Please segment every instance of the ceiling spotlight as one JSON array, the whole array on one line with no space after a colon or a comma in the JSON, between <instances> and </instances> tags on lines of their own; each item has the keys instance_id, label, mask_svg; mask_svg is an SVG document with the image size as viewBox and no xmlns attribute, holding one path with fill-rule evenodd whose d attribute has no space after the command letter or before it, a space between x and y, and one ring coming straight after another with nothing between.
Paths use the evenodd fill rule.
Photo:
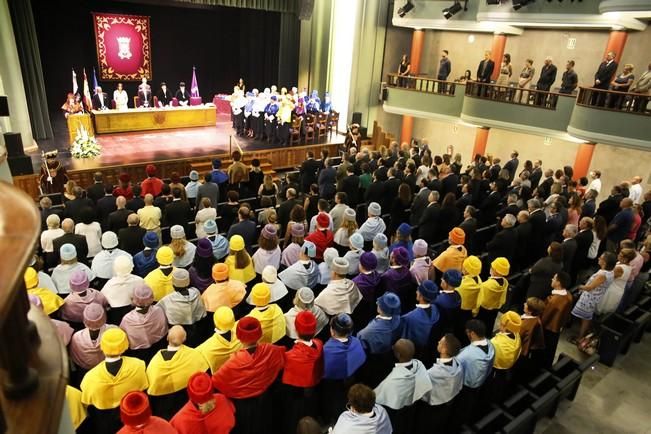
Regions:
<instances>
[{"instance_id":1,"label":"ceiling spotlight","mask_svg":"<svg viewBox=\"0 0 651 434\"><path fill-rule=\"evenodd\" d=\"M486 0L487 5L499 5L501 4L501 0Z\"/></svg>"},{"instance_id":2,"label":"ceiling spotlight","mask_svg":"<svg viewBox=\"0 0 651 434\"><path fill-rule=\"evenodd\" d=\"M449 19L456 14L462 10L463 8L459 2L460 1L455 1L455 3L451 6L442 10L442 12L445 19Z\"/></svg>"},{"instance_id":3,"label":"ceiling spotlight","mask_svg":"<svg viewBox=\"0 0 651 434\"><path fill-rule=\"evenodd\" d=\"M513 9L517 11L518 10L523 7L529 4L534 2L536 0L513 0Z\"/></svg>"},{"instance_id":4,"label":"ceiling spotlight","mask_svg":"<svg viewBox=\"0 0 651 434\"><path fill-rule=\"evenodd\" d=\"M397 12L399 17L402 18L413 9L414 9L414 4L410 1L412 0L407 0L406 4L399 8Z\"/></svg>"}]
</instances>

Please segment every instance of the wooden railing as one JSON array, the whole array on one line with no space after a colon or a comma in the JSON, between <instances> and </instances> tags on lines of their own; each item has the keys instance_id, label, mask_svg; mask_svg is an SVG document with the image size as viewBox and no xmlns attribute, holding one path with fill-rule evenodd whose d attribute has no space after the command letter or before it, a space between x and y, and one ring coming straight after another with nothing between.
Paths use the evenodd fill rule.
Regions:
<instances>
[{"instance_id":1,"label":"wooden railing","mask_svg":"<svg viewBox=\"0 0 651 434\"><path fill-rule=\"evenodd\" d=\"M31 258L40 231L40 219L33 201L29 196L7 183L0 182L0 244L0 257L3 261L0 269L0 339L2 346L0 353L0 383L2 387L0 402L2 411L0 419L0 432L41 434L57 432L63 404L68 371L66 354L51 321L38 309L30 309L24 281L24 271Z\"/></svg>"},{"instance_id":2,"label":"wooden railing","mask_svg":"<svg viewBox=\"0 0 651 434\"><path fill-rule=\"evenodd\" d=\"M612 111L632 113L642 115L651 115L651 111L646 108L651 100L651 95L645 94L626 92L622 92L592 88L588 88L580 87L577 99L577 105Z\"/></svg>"},{"instance_id":3,"label":"wooden railing","mask_svg":"<svg viewBox=\"0 0 651 434\"><path fill-rule=\"evenodd\" d=\"M401 76L395 73L387 74L387 86L392 87L403 88L416 91L444 95L451 96L455 96L456 87L459 83L434 79L420 76Z\"/></svg>"},{"instance_id":4,"label":"wooden railing","mask_svg":"<svg viewBox=\"0 0 651 434\"><path fill-rule=\"evenodd\" d=\"M575 97L572 95L539 90L534 89L520 88L516 86L506 86L480 82L472 81L468 81L466 84L465 96L470 97L485 99L507 103L516 104L548 109L555 110L559 97Z\"/></svg>"}]
</instances>

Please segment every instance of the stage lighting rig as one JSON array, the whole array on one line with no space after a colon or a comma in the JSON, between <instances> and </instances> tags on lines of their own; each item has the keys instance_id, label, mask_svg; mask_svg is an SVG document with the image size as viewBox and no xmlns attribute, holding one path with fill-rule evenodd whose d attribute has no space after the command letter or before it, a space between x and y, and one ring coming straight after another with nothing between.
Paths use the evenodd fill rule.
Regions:
<instances>
[{"instance_id":1,"label":"stage lighting rig","mask_svg":"<svg viewBox=\"0 0 651 434\"><path fill-rule=\"evenodd\" d=\"M499 5L501 4L501 0L486 0L487 5Z\"/></svg>"},{"instance_id":2,"label":"stage lighting rig","mask_svg":"<svg viewBox=\"0 0 651 434\"><path fill-rule=\"evenodd\" d=\"M513 9L517 11L518 10L523 7L534 2L536 0L513 0Z\"/></svg>"},{"instance_id":3,"label":"stage lighting rig","mask_svg":"<svg viewBox=\"0 0 651 434\"><path fill-rule=\"evenodd\" d=\"M453 5L447 8L443 9L442 13L445 19L449 19L458 13L462 10L467 11L467 0L465 0L464 5L465 6L461 6L461 4L459 0L455 0Z\"/></svg>"},{"instance_id":4,"label":"stage lighting rig","mask_svg":"<svg viewBox=\"0 0 651 434\"><path fill-rule=\"evenodd\" d=\"M411 0L407 0L407 2L403 6L399 8L397 12L399 17L402 18L413 9L414 9L414 5Z\"/></svg>"}]
</instances>

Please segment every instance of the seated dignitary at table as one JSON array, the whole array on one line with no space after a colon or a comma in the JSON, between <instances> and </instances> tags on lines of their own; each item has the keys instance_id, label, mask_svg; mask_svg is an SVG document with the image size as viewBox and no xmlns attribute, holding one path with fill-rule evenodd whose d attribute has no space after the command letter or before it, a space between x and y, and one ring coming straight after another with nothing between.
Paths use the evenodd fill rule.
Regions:
<instances>
[{"instance_id":1,"label":"seated dignitary at table","mask_svg":"<svg viewBox=\"0 0 651 434\"><path fill-rule=\"evenodd\" d=\"M166 107L171 105L173 96L171 92L167 87L165 82L161 82L160 88L156 96L158 101L158 107Z\"/></svg>"},{"instance_id":2,"label":"seated dignitary at table","mask_svg":"<svg viewBox=\"0 0 651 434\"><path fill-rule=\"evenodd\" d=\"M151 86L147 82L147 77L142 77L141 83L138 87L139 106L144 107L152 107L152 99L153 97L151 91Z\"/></svg>"},{"instance_id":3,"label":"seated dignitary at table","mask_svg":"<svg viewBox=\"0 0 651 434\"><path fill-rule=\"evenodd\" d=\"M180 107L181 106L188 106L190 101L190 93L186 90L185 83L186 82L180 82L179 85L179 89L176 91L175 96Z\"/></svg>"},{"instance_id":4,"label":"seated dignitary at table","mask_svg":"<svg viewBox=\"0 0 651 434\"><path fill-rule=\"evenodd\" d=\"M113 93L113 101L115 101L116 109L119 110L126 110L128 107L128 96L127 92L123 88L123 84L118 82L116 90Z\"/></svg>"},{"instance_id":5,"label":"seated dignitary at table","mask_svg":"<svg viewBox=\"0 0 651 434\"><path fill-rule=\"evenodd\" d=\"M98 110L109 110L110 106L107 94L103 92L101 86L96 86L95 93L92 97L92 103L93 109Z\"/></svg>"}]
</instances>

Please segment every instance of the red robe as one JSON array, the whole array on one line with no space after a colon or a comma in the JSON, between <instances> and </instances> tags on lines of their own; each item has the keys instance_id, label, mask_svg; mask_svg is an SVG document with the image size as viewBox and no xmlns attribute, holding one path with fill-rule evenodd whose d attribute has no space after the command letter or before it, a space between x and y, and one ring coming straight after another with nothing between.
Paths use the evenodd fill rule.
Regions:
<instances>
[{"instance_id":1,"label":"red robe","mask_svg":"<svg viewBox=\"0 0 651 434\"><path fill-rule=\"evenodd\" d=\"M210 412L206 414L201 413L192 402L187 402L176 414L170 421L171 425L177 430L179 434L229 434L235 425L235 408L232 402L222 394L214 394L215 402L215 408Z\"/></svg>"},{"instance_id":2,"label":"red robe","mask_svg":"<svg viewBox=\"0 0 651 434\"><path fill-rule=\"evenodd\" d=\"M284 364L284 348L270 344L259 344L252 354L247 350L243 349L236 352L231 357L213 376L212 380L215 388L229 398L242 399L256 397L264 393L275 380L282 369Z\"/></svg>"},{"instance_id":3,"label":"red robe","mask_svg":"<svg viewBox=\"0 0 651 434\"><path fill-rule=\"evenodd\" d=\"M325 249L333 246L334 240L332 231L328 230L316 230L305 238L306 241L310 241L315 244L316 248L316 254L315 259L319 262L323 260L323 254Z\"/></svg>"},{"instance_id":4,"label":"red robe","mask_svg":"<svg viewBox=\"0 0 651 434\"><path fill-rule=\"evenodd\" d=\"M285 353L285 365L282 378L282 383L301 388L310 388L316 386L320 381L323 376L323 356L322 358L323 344L319 339L312 339L313 346L311 347L299 342L295 344L293 348Z\"/></svg>"},{"instance_id":5,"label":"red robe","mask_svg":"<svg viewBox=\"0 0 651 434\"><path fill-rule=\"evenodd\" d=\"M154 416L152 416L148 422L143 426L136 428L127 426L123 426L116 434L177 434L177 432L170 424L170 423L161 418Z\"/></svg>"},{"instance_id":6,"label":"red robe","mask_svg":"<svg viewBox=\"0 0 651 434\"><path fill-rule=\"evenodd\" d=\"M155 177L149 177L141 182L141 197L145 197L146 194L151 194L155 197L159 196L161 193L163 185L163 181L159 178Z\"/></svg>"}]
</instances>

